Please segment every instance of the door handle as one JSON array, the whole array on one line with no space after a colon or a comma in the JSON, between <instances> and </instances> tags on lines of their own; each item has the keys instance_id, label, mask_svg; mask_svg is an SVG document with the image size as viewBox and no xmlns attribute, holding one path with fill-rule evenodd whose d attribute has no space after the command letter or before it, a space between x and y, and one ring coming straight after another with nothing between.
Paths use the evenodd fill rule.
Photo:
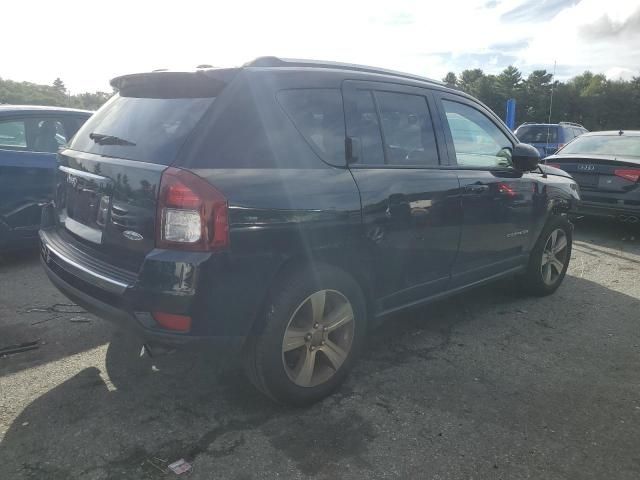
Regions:
<instances>
[{"instance_id":1,"label":"door handle","mask_svg":"<svg viewBox=\"0 0 640 480\"><path fill-rule=\"evenodd\" d=\"M471 185L467 185L463 188L465 193L469 193L478 194L483 193L489 190L489 186L488 185L480 184L469 184Z\"/></svg>"}]
</instances>

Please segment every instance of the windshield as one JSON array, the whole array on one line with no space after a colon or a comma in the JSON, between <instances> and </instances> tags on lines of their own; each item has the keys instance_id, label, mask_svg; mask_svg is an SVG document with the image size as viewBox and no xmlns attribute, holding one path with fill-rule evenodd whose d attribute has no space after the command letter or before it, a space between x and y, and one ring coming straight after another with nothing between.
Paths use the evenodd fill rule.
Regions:
<instances>
[{"instance_id":1,"label":"windshield","mask_svg":"<svg viewBox=\"0 0 640 480\"><path fill-rule=\"evenodd\" d=\"M562 149L559 153L566 154L588 154L607 155L619 157L640 157L640 136L609 135L611 136L595 135L593 136L585 136L577 138Z\"/></svg>"},{"instance_id":2,"label":"windshield","mask_svg":"<svg viewBox=\"0 0 640 480\"><path fill-rule=\"evenodd\" d=\"M111 99L95 114L90 118L78 132L71 143L70 148L80 151L132 160L168 165L172 163L179 149L188 135L214 100L214 97L200 98L138 98L116 95Z\"/></svg>"},{"instance_id":3,"label":"windshield","mask_svg":"<svg viewBox=\"0 0 640 480\"><path fill-rule=\"evenodd\" d=\"M547 126L539 125L535 126L520 126L515 133L519 140L524 143L558 143L557 127L553 126Z\"/></svg>"}]
</instances>

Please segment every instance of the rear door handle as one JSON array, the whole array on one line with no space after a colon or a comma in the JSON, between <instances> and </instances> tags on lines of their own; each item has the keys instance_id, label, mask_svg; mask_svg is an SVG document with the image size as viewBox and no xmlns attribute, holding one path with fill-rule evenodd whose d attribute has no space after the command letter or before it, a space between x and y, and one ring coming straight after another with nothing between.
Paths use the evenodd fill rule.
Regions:
<instances>
[{"instance_id":1,"label":"rear door handle","mask_svg":"<svg viewBox=\"0 0 640 480\"><path fill-rule=\"evenodd\" d=\"M489 190L489 186L488 185L478 184L469 184L471 185L467 185L463 188L465 193L469 193L478 194L483 193Z\"/></svg>"}]
</instances>

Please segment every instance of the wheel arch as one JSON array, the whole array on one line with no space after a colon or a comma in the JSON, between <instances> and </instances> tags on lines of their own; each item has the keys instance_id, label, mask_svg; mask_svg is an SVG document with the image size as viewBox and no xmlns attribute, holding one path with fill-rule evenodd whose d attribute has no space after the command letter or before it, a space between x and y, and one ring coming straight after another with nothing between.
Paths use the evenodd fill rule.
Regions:
<instances>
[{"instance_id":1,"label":"wheel arch","mask_svg":"<svg viewBox=\"0 0 640 480\"><path fill-rule=\"evenodd\" d=\"M337 248L324 249L307 254L302 253L289 257L281 263L270 278L268 287L263 295L250 329L251 335L260 335L264 326L264 315L269 299L286 278L302 271L312 272L316 267L324 265L339 269L351 276L359 286L364 296L368 320L372 318L374 302L373 285L373 275L366 258L354 248L341 249Z\"/></svg>"}]
</instances>

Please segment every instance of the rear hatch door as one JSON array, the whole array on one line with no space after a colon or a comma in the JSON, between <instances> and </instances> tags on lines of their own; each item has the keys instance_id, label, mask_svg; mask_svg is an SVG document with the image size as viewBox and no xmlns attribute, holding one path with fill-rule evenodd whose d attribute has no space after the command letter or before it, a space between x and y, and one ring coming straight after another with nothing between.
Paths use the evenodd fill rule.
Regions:
<instances>
[{"instance_id":1,"label":"rear hatch door","mask_svg":"<svg viewBox=\"0 0 640 480\"><path fill-rule=\"evenodd\" d=\"M78 247L123 268L137 270L148 252L155 247L156 205L162 172L175 161L178 154L199 121L211 107L227 83L209 72L191 73L158 72L122 77L113 82L120 92L107 102L78 132L68 148L59 154L55 204L59 225L58 230Z\"/></svg>"}]
</instances>

